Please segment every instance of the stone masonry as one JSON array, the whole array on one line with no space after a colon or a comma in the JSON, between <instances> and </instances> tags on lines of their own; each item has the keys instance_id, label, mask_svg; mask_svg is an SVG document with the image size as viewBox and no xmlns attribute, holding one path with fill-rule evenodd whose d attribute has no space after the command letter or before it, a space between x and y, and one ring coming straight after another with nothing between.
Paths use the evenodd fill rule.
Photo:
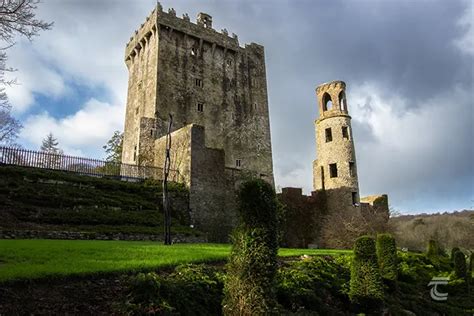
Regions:
<instances>
[{"instance_id":1,"label":"stone masonry","mask_svg":"<svg viewBox=\"0 0 474 316\"><path fill-rule=\"evenodd\" d=\"M315 191L320 190L326 190L330 193L332 189L338 189L336 197L327 196L328 211L335 210L342 207L345 208L353 207L359 203L359 189L356 164L356 158L351 125L351 118L348 113L345 91L346 84L341 81L333 81L321 85L317 87L316 92L319 108L319 117L315 122L316 143L318 158L313 163L313 187Z\"/></svg>"},{"instance_id":2,"label":"stone masonry","mask_svg":"<svg viewBox=\"0 0 474 316\"><path fill-rule=\"evenodd\" d=\"M301 190L294 188L283 188L282 193L278 195L279 200L286 205L286 209L290 212L290 223L295 227L311 223L315 228L313 233L304 232L302 228L296 234L292 230L284 232L291 237L287 239L288 247L298 247L302 245L324 245L324 241L320 233L325 217L337 212L360 212L364 214L374 214L380 212L385 215L387 220L389 212L387 195L377 195L360 198L355 149L351 125L351 118L349 114L345 91L346 85L343 81L333 81L316 87L316 94L319 110L319 117L315 122L316 145L317 151L317 159L313 161L313 191L310 196L303 195ZM299 215L303 209L305 216L313 217L295 221Z\"/></svg>"},{"instance_id":3,"label":"stone masonry","mask_svg":"<svg viewBox=\"0 0 474 316\"><path fill-rule=\"evenodd\" d=\"M273 183L273 177L264 51L263 46L253 43L240 48L237 35L230 37L226 31L218 32L212 28L212 20L209 15L200 13L196 25L185 16L179 19L171 8L166 14L159 4L126 46L125 60L129 71L129 79L124 139L123 162L135 164L140 162L153 165L153 142L166 134L169 113L173 115L173 131L192 123L206 127L206 146L225 150L225 166L253 170Z\"/></svg>"},{"instance_id":4,"label":"stone masonry","mask_svg":"<svg viewBox=\"0 0 474 316\"><path fill-rule=\"evenodd\" d=\"M247 174L263 178L273 184L273 173L268 104L264 50L263 46L253 43L240 47L237 35L229 35L225 29L220 32L213 29L211 16L202 12L198 15L196 23L191 22L187 13L180 19L172 8L165 12L159 3L126 45L125 60L129 73L128 89L122 159L123 163L163 167L165 139L170 113L173 118L172 131L176 141L172 138L171 159L172 167L179 171L179 181L185 183L190 190L191 217L196 227L207 230L210 222L219 222L222 227L232 227L235 208L228 206L222 199L238 185L240 175Z\"/></svg>"}]
</instances>

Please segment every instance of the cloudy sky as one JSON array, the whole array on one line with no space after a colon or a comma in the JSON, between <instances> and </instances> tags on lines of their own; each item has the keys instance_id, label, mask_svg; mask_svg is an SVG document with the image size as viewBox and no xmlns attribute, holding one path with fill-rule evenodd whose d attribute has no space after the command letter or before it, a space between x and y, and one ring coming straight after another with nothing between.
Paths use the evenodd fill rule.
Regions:
<instances>
[{"instance_id":1,"label":"cloudy sky","mask_svg":"<svg viewBox=\"0 0 474 316\"><path fill-rule=\"evenodd\" d=\"M278 187L292 186L303 187L306 194L311 190L312 176L311 165L316 156L313 121L318 115L314 89L317 84L338 79L347 82L347 96L355 140L361 195L388 193L393 208L404 213L429 212L474 208L474 112L473 58L474 54L473 1L374 1L259 0L239 1L221 0L163 1L163 8L174 7L180 17L185 12L193 19L199 11L212 14L215 30L226 29L239 35L240 44L255 42L265 45L266 55L275 178ZM153 0L128 1L124 0L43 0L38 9L38 16L47 21L54 21L54 29L43 33L32 42L21 39L9 51L9 65L19 70L14 75L21 84L7 90L16 115L25 125L18 142L28 148L37 149L45 135L51 131L67 154L103 158L102 146L115 130L123 130L127 83L127 72L124 62L124 47L130 36L155 6Z\"/></svg>"}]
</instances>

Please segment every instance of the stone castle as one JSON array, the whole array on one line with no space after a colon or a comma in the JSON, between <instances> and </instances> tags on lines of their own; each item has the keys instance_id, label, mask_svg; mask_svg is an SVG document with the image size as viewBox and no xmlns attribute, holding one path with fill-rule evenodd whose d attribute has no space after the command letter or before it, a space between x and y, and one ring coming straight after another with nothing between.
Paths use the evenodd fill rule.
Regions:
<instances>
[{"instance_id":1,"label":"stone castle","mask_svg":"<svg viewBox=\"0 0 474 316\"><path fill-rule=\"evenodd\" d=\"M263 46L253 43L240 47L237 35L230 36L226 30L218 32L212 28L212 17L204 13L198 15L196 23L191 22L189 16L177 17L173 8L165 12L159 3L126 45L125 60L129 73L128 91L122 159L123 163L162 167L164 162L169 115L172 115L172 130L171 167L175 172L172 180L186 184L190 193L190 216L192 225L208 232L219 223L220 227L217 232L210 232L212 240L223 234L227 234L235 223L234 189L242 177L249 175L260 177L273 184L273 173L264 50Z\"/></svg>"},{"instance_id":2,"label":"stone castle","mask_svg":"<svg viewBox=\"0 0 474 316\"><path fill-rule=\"evenodd\" d=\"M200 12L194 24L186 13L180 19L172 8L165 12L158 2L156 7L126 45L125 60L129 73L128 89L122 159L122 163L163 167L165 156L166 136L171 114L172 119L171 130L171 158L172 180L185 184L189 191L189 207L190 221L193 226L207 233L210 240L224 240L236 222L235 190L241 181L249 176L262 178L274 184L264 50L263 46L253 43L240 46L237 35L231 35L224 29L220 32L213 29L211 16ZM345 84L339 80L318 87L316 92L320 106L320 117L316 122L318 158L313 165L314 190L328 192L323 207L332 210L342 207L356 207L360 204L354 146L345 96ZM331 189L340 189L337 194L329 194ZM284 189L283 193L291 191Z\"/></svg>"}]
</instances>

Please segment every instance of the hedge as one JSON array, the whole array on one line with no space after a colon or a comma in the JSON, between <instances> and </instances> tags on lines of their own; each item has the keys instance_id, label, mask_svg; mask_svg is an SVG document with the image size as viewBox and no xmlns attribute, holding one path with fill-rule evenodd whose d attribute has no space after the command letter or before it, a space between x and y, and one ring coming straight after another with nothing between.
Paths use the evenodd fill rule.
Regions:
<instances>
[{"instance_id":1,"label":"hedge","mask_svg":"<svg viewBox=\"0 0 474 316\"><path fill-rule=\"evenodd\" d=\"M228 272L226 279L224 290L223 311L225 315L261 315L274 312L277 304L275 294L275 278L277 266L277 254L278 250L277 235L277 209L275 193L271 185L260 179L246 181L241 186L239 192L240 225L234 231L231 237L233 244L227 268Z\"/></svg>"},{"instance_id":2,"label":"hedge","mask_svg":"<svg viewBox=\"0 0 474 316\"><path fill-rule=\"evenodd\" d=\"M388 280L393 282L397 280L398 268L398 261L396 243L394 238L389 234L380 234L377 236L376 249L377 257L381 275L383 279Z\"/></svg>"},{"instance_id":3,"label":"hedge","mask_svg":"<svg viewBox=\"0 0 474 316\"><path fill-rule=\"evenodd\" d=\"M373 238L368 236L362 236L355 241L354 250L354 255L352 263L349 296L352 302L360 306L367 312L374 308L378 308L384 296L383 287L378 265L375 242Z\"/></svg>"}]
</instances>

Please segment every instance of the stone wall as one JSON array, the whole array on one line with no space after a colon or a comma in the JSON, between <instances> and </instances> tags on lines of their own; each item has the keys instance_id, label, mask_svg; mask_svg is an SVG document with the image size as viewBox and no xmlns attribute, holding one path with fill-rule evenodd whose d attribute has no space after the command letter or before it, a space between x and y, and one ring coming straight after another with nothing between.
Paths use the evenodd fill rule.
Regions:
<instances>
[{"instance_id":1,"label":"stone wall","mask_svg":"<svg viewBox=\"0 0 474 316\"><path fill-rule=\"evenodd\" d=\"M176 170L178 175L175 181L185 184L189 189L191 182L191 144L193 124L191 124L171 133L171 145L172 147L170 151L170 169ZM154 143L154 147L153 151L155 164L160 167L164 166L166 147L166 136L156 139Z\"/></svg>"},{"instance_id":2,"label":"stone wall","mask_svg":"<svg viewBox=\"0 0 474 316\"><path fill-rule=\"evenodd\" d=\"M49 231L27 230L0 230L0 239L49 239L72 240L114 240L137 241L163 241L163 234L150 235L148 234L136 234L114 233L77 232L69 231ZM172 243L206 243L208 239L204 236L198 236L179 234L172 234Z\"/></svg>"},{"instance_id":3,"label":"stone wall","mask_svg":"<svg viewBox=\"0 0 474 316\"><path fill-rule=\"evenodd\" d=\"M127 104L123 157L125 162L131 162L136 145L140 150L146 141L141 135L150 135L154 133L143 129L156 128L154 137L159 138L166 134L169 113L173 115L173 132L192 123L206 127L205 144L208 148L222 149L225 151L224 161L226 167L252 171L273 183L273 176L264 50L263 46L253 43L241 48L236 35L229 36L227 31L218 32L212 28L211 16L201 14L196 24L191 22L189 17L178 18L172 9L165 13L158 4L155 9L131 39L126 48L126 61L129 72L129 94ZM155 126L138 126L137 121L139 117L155 118Z\"/></svg>"},{"instance_id":4,"label":"stone wall","mask_svg":"<svg viewBox=\"0 0 474 316\"><path fill-rule=\"evenodd\" d=\"M319 235L325 212L325 195L323 191L313 192L310 196L302 195L302 188L292 188L283 188L281 193L277 194L277 198L284 207L284 216L281 229L282 231L281 245L285 247L296 248L306 248L310 245L316 245L320 243L320 237Z\"/></svg>"},{"instance_id":5,"label":"stone wall","mask_svg":"<svg viewBox=\"0 0 474 316\"><path fill-rule=\"evenodd\" d=\"M345 188L332 189L313 191L310 196L302 195L302 188L283 188L282 193L277 194L277 198L284 207L284 213L282 225L282 236L281 245L285 247L296 247L300 248L313 247L324 247L330 245L324 235L324 230L329 228L333 231L335 226L340 225L343 227L348 223L330 223L330 221L339 220L353 220L352 225L361 227L360 219L360 215L369 222L376 215L378 226L380 221L388 222L389 218L388 200L387 195L373 196L362 198L362 204L347 206L342 202L349 191ZM347 216L343 214L352 214ZM348 247L352 247L351 243Z\"/></svg>"},{"instance_id":6,"label":"stone wall","mask_svg":"<svg viewBox=\"0 0 474 316\"><path fill-rule=\"evenodd\" d=\"M225 167L225 152L221 149L208 148L205 144L206 132L203 126L191 124L171 133L172 148L170 153L171 159L171 168L179 170L179 181L186 184L189 189L189 204L191 224L198 229L207 233L210 241L227 241L229 233L236 223L235 189L240 178L240 170L232 171ZM162 164L165 156L166 142L166 137L161 137L155 141L155 161Z\"/></svg>"}]
</instances>

